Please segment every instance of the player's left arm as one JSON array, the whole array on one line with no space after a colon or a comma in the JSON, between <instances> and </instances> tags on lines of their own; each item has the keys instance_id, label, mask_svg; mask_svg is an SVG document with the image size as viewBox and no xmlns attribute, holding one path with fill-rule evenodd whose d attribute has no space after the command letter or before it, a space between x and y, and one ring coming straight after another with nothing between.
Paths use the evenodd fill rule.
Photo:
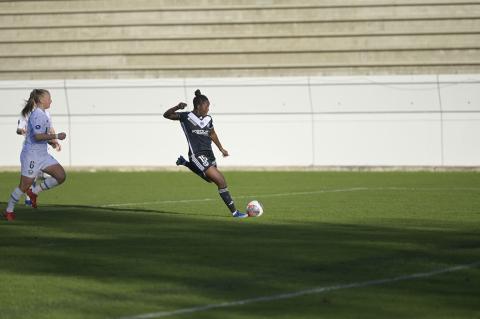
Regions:
<instances>
[{"instance_id":1,"label":"player's left arm","mask_svg":"<svg viewBox=\"0 0 480 319\"><path fill-rule=\"evenodd\" d=\"M45 118L36 116L36 117L28 119L30 124L31 121L31 125L29 124L29 128L33 129L31 133L36 141L43 141L60 140L64 140L66 137L66 133L63 132L55 134L49 133L49 129L48 120Z\"/></svg>"},{"instance_id":2,"label":"player's left arm","mask_svg":"<svg viewBox=\"0 0 480 319\"><path fill-rule=\"evenodd\" d=\"M210 132L210 137L211 139L220 151L224 157L230 156L227 150L225 150L220 142L218 137L214 129L212 128Z\"/></svg>"}]
</instances>

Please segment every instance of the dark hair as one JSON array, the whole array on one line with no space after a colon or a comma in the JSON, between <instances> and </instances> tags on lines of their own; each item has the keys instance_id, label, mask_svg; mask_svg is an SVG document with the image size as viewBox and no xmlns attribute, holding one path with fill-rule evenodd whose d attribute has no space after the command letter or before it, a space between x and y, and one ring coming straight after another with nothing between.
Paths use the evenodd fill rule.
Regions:
<instances>
[{"instance_id":1,"label":"dark hair","mask_svg":"<svg viewBox=\"0 0 480 319\"><path fill-rule=\"evenodd\" d=\"M31 113L36 104L40 103L40 99L43 95L48 94L49 94L49 91L44 89L35 89L31 91L30 96L28 100L27 99L25 105L23 108L21 112L21 114L25 117Z\"/></svg>"},{"instance_id":2,"label":"dark hair","mask_svg":"<svg viewBox=\"0 0 480 319\"><path fill-rule=\"evenodd\" d=\"M207 97L204 95L202 95L200 90L198 88L195 92L195 97L193 100L194 109L197 109L198 106L203 103L209 101Z\"/></svg>"}]
</instances>

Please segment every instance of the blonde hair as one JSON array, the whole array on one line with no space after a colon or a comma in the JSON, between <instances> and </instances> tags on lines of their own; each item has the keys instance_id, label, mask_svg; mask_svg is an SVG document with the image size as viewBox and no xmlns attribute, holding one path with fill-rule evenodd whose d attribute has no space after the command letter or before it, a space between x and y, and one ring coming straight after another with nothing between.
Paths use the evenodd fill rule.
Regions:
<instances>
[{"instance_id":1,"label":"blonde hair","mask_svg":"<svg viewBox=\"0 0 480 319\"><path fill-rule=\"evenodd\" d=\"M40 103L40 98L46 94L50 94L48 90L42 89L35 89L31 91L29 99L27 100L26 101L25 105L22 110L21 113L24 117L28 116L33 110L36 104Z\"/></svg>"}]
</instances>

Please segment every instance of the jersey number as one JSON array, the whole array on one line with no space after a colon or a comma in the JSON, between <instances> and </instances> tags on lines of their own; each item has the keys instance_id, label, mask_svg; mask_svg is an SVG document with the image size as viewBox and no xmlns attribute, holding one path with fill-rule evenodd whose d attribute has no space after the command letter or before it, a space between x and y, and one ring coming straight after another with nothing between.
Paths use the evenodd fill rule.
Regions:
<instances>
[{"instance_id":1,"label":"jersey number","mask_svg":"<svg viewBox=\"0 0 480 319\"><path fill-rule=\"evenodd\" d=\"M32 169L33 169L35 165L35 162L33 161L31 161L29 166L31 170Z\"/></svg>"},{"instance_id":2,"label":"jersey number","mask_svg":"<svg viewBox=\"0 0 480 319\"><path fill-rule=\"evenodd\" d=\"M206 156L202 155L201 154L198 158L202 161L203 166L206 167L209 165L208 158Z\"/></svg>"}]
</instances>

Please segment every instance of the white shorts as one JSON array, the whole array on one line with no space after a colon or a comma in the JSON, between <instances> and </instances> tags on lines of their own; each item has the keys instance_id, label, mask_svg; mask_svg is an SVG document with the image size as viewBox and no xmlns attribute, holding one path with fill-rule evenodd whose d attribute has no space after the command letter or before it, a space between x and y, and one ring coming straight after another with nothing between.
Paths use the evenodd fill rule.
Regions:
<instances>
[{"instance_id":1,"label":"white shorts","mask_svg":"<svg viewBox=\"0 0 480 319\"><path fill-rule=\"evenodd\" d=\"M33 178L37 177L42 170L53 165L59 164L57 160L51 156L48 152L27 150L26 152L25 150L21 152L20 160L21 162L21 175L26 177Z\"/></svg>"}]
</instances>

